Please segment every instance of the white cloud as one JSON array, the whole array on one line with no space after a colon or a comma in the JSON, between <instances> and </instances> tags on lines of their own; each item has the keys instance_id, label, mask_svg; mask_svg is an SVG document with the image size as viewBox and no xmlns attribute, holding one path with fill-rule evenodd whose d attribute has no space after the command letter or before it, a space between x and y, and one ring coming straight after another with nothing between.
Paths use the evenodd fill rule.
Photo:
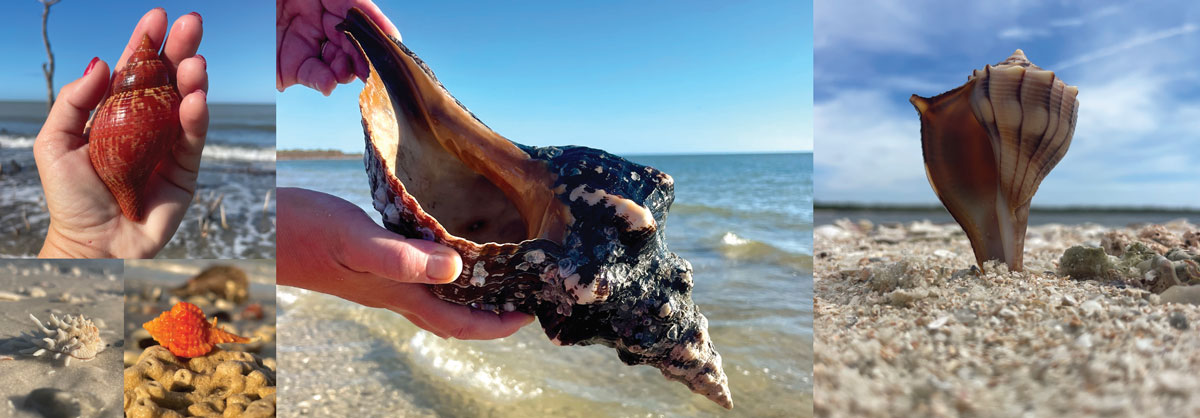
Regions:
<instances>
[{"instance_id":1,"label":"white cloud","mask_svg":"<svg viewBox=\"0 0 1200 418\"><path fill-rule=\"evenodd\" d=\"M1084 12L1062 12L1052 6L994 2L932 6L921 0L906 1L896 20L887 19L899 2L886 2L876 7L817 0L815 34L826 32L815 52L815 74L820 100L814 103L815 179L817 200L902 203L937 203L925 179L917 114L907 102L907 91L930 95L953 88L966 79L953 77L953 70L964 64L996 62L992 54L1021 44L1034 58L1080 89L1080 114L1070 151L1043 183L1034 205L1200 206L1200 131L1199 56L1190 53L1200 40L1197 3L1182 2L1171 12L1112 6ZM963 77L973 68L964 67Z\"/></svg>"},{"instance_id":2,"label":"white cloud","mask_svg":"<svg viewBox=\"0 0 1200 418\"><path fill-rule=\"evenodd\" d=\"M1021 27L1010 27L1001 31L997 36L1002 39L1023 41L1043 37L1050 36L1050 31L1045 29Z\"/></svg>"},{"instance_id":3,"label":"white cloud","mask_svg":"<svg viewBox=\"0 0 1200 418\"><path fill-rule=\"evenodd\" d=\"M889 96L880 91L851 90L837 92L833 98L814 106L814 132L818 141L814 150L824 170L816 180L818 200L840 200L840 196L859 194L876 189L892 189L925 181L921 151L919 119L915 110L903 108L909 104L901 98Z\"/></svg>"},{"instance_id":4,"label":"white cloud","mask_svg":"<svg viewBox=\"0 0 1200 418\"><path fill-rule=\"evenodd\" d=\"M1192 23L1186 23L1179 26L1137 36L1124 42L1108 47L1103 48L1059 63L1053 67L1057 70L1061 70L1112 56L1127 50L1148 44L1166 39L1191 33L1200 30L1200 26Z\"/></svg>"},{"instance_id":5,"label":"white cloud","mask_svg":"<svg viewBox=\"0 0 1200 418\"><path fill-rule=\"evenodd\" d=\"M1094 20L1098 18L1116 14L1121 10L1121 7L1113 5L1101 8L1082 16L1054 19L1050 20L1049 25L1056 27L1074 27L1081 26L1089 21Z\"/></svg>"},{"instance_id":6,"label":"white cloud","mask_svg":"<svg viewBox=\"0 0 1200 418\"><path fill-rule=\"evenodd\" d=\"M915 52L928 52L930 48L925 41L919 28L923 19L919 13L920 9L906 2L888 1L879 2L867 6L857 2L830 0L816 0L814 4L814 48L818 50L829 47L859 49L879 51L900 50Z\"/></svg>"}]
</instances>

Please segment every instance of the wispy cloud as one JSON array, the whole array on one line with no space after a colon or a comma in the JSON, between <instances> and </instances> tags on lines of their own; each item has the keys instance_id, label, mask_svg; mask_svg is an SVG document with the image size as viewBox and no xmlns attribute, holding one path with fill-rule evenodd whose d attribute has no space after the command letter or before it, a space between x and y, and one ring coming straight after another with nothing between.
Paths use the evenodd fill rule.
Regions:
<instances>
[{"instance_id":1,"label":"wispy cloud","mask_svg":"<svg viewBox=\"0 0 1200 418\"><path fill-rule=\"evenodd\" d=\"M958 86L974 68L995 62L1017 47L1024 48L1036 62L1080 88L1080 114L1070 151L1042 184L1034 205L1148 205L1200 208L1200 147L1200 73L1200 55L1192 53L1200 43L1200 2L1179 0L1155 9L1111 6L1089 11L1087 4L1025 3L997 5L958 4L942 7L912 6L926 14L913 21L911 15L870 28L870 39L911 42L920 48L889 48L862 44L867 39L850 32L859 22L826 39L825 47L815 49L816 98L814 113L816 199L824 201L841 201L936 204L937 200L926 181L921 153L919 118L907 101L910 92L932 95ZM816 8L817 33L828 19Z\"/></svg>"},{"instance_id":2,"label":"wispy cloud","mask_svg":"<svg viewBox=\"0 0 1200 418\"><path fill-rule=\"evenodd\" d=\"M1045 29L1022 27L1010 27L1001 31L998 35L1001 39L1017 40L1021 41L1048 36L1051 34L1049 30Z\"/></svg>"},{"instance_id":3,"label":"wispy cloud","mask_svg":"<svg viewBox=\"0 0 1200 418\"><path fill-rule=\"evenodd\" d=\"M1052 19L1048 22L1050 26L1059 27L1074 27L1083 25L1087 22L1098 18L1116 14L1121 10L1121 7L1113 5L1101 8L1081 16Z\"/></svg>"},{"instance_id":4,"label":"wispy cloud","mask_svg":"<svg viewBox=\"0 0 1200 418\"><path fill-rule=\"evenodd\" d=\"M1123 51L1159 41L1191 33L1200 30L1200 26L1192 23L1186 23L1182 25L1135 37L1129 40L1110 47L1100 49L1059 63L1053 67L1060 70L1080 65L1121 53Z\"/></svg>"}]
</instances>

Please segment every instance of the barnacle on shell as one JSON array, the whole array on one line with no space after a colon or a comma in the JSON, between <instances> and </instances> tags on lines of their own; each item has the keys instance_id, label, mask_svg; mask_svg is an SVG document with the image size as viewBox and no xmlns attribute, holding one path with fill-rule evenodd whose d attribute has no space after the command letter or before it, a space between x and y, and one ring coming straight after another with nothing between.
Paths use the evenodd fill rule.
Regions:
<instances>
[{"instance_id":1,"label":"barnacle on shell","mask_svg":"<svg viewBox=\"0 0 1200 418\"><path fill-rule=\"evenodd\" d=\"M600 150L578 146L532 147L512 142L485 126L444 88L423 61L398 40L385 33L358 9L351 9L341 27L370 63L370 73L359 99L367 145L364 156L375 209L382 214L384 227L405 236L435 241L455 249L463 257L463 272L453 283L429 287L432 293L444 300L492 311L519 311L536 315L550 340L558 345L604 345L616 349L619 359L630 365L647 364L725 408L733 405L721 358L710 337L707 320L692 300L692 265L668 249L664 231L669 207L673 201L674 181L669 175Z\"/></svg>"}]
</instances>

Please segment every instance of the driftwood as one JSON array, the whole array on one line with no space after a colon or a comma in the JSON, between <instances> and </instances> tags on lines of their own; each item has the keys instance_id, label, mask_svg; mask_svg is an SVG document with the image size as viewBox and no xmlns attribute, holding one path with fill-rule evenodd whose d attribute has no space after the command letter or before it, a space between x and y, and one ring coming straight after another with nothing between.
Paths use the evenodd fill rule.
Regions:
<instances>
[{"instance_id":1,"label":"driftwood","mask_svg":"<svg viewBox=\"0 0 1200 418\"><path fill-rule=\"evenodd\" d=\"M53 81L53 77L55 69L54 57L48 36L48 17L51 6L58 3L61 0L38 0L43 5L42 26L42 33L44 43L48 57L48 62L42 64L42 68L47 81L47 111L49 112L53 106L55 99Z\"/></svg>"}]
</instances>

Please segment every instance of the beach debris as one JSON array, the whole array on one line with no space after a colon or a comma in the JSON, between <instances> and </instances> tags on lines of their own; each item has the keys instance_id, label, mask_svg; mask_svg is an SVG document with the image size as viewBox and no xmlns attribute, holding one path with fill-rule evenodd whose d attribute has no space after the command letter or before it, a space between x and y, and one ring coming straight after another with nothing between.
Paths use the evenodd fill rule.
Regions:
<instances>
[{"instance_id":1,"label":"beach debris","mask_svg":"<svg viewBox=\"0 0 1200 418\"><path fill-rule=\"evenodd\" d=\"M90 129L85 134L89 143L89 157L96 172L117 201L125 217L140 223L146 216L146 184L159 163L168 157L182 130L179 117L181 97L168 73L168 68L148 35L143 35L140 43L123 67L114 74L109 91L89 122Z\"/></svg>"},{"instance_id":2,"label":"beach debris","mask_svg":"<svg viewBox=\"0 0 1200 418\"><path fill-rule=\"evenodd\" d=\"M147 330L155 341L168 349L175 355L181 357L193 357L202 356L213 350L217 344L226 343L250 343L250 339L244 338L217 327L217 322L215 318L211 323L207 321L201 309L195 305L187 302L179 302L168 311L163 313L156 318L143 324L143 328Z\"/></svg>"},{"instance_id":3,"label":"beach debris","mask_svg":"<svg viewBox=\"0 0 1200 418\"><path fill-rule=\"evenodd\" d=\"M0 291L0 301L19 301L24 298L22 295L15 293L4 291Z\"/></svg>"},{"instance_id":4,"label":"beach debris","mask_svg":"<svg viewBox=\"0 0 1200 418\"><path fill-rule=\"evenodd\" d=\"M1196 305L1200 305L1200 285L1192 285L1190 286L1176 286L1169 288L1159 295L1161 303L1175 303Z\"/></svg>"},{"instance_id":5,"label":"beach debris","mask_svg":"<svg viewBox=\"0 0 1200 418\"><path fill-rule=\"evenodd\" d=\"M152 346L143 351L134 364L124 371L124 410L127 417L207 416L274 417L276 410L276 366L274 360L262 358L254 354L240 351L216 351L183 361L163 346Z\"/></svg>"},{"instance_id":6,"label":"beach debris","mask_svg":"<svg viewBox=\"0 0 1200 418\"><path fill-rule=\"evenodd\" d=\"M262 304L257 302L247 305L240 314L240 318L244 320L261 320L265 317L264 310Z\"/></svg>"},{"instance_id":7,"label":"beach debris","mask_svg":"<svg viewBox=\"0 0 1200 418\"><path fill-rule=\"evenodd\" d=\"M64 366L68 366L72 358L85 361L95 358L107 345L100 339L98 327L89 319L81 315L76 316L68 315L61 319L52 314L47 322L43 323L31 314L29 316L38 327L31 333L24 333L18 338L10 340L8 344L16 345L19 353L39 357L43 356L64 359Z\"/></svg>"},{"instance_id":8,"label":"beach debris","mask_svg":"<svg viewBox=\"0 0 1200 418\"><path fill-rule=\"evenodd\" d=\"M210 299L224 299L236 304L242 304L249 296L249 285L246 273L238 267L226 265L215 265L205 269L181 286L171 290L171 294L182 299L194 296L199 296Z\"/></svg>"},{"instance_id":9,"label":"beach debris","mask_svg":"<svg viewBox=\"0 0 1200 418\"><path fill-rule=\"evenodd\" d=\"M210 227L215 220L219 219L222 230L227 230L228 226L225 220L223 205L224 193L219 194L214 201L212 198L212 192L210 192L209 197L206 201L204 214L198 219L200 232L202 238L207 238Z\"/></svg>"},{"instance_id":10,"label":"beach debris","mask_svg":"<svg viewBox=\"0 0 1200 418\"><path fill-rule=\"evenodd\" d=\"M673 200L673 179L665 173L600 150L583 147L530 147L511 142L479 121L440 84L427 65L398 40L381 30L359 9L351 9L340 27L372 66L359 100L367 144L364 160L370 180L374 207L382 214L384 227L407 237L435 241L455 249L462 257L463 269L456 282L429 287L441 299L493 312L518 311L536 315L550 340L559 345L601 344L615 349L624 364L648 364L725 408L733 407L728 381L708 330L708 322L691 299L692 265L667 249L664 230L668 210Z\"/></svg>"},{"instance_id":11,"label":"beach debris","mask_svg":"<svg viewBox=\"0 0 1200 418\"><path fill-rule=\"evenodd\" d=\"M1154 224L1143 227L1134 237L1119 231L1107 231L1101 239L1101 247L1072 246L1065 251L1059 261L1058 274L1082 280L1097 280L1112 281L1146 289L1158 295L1175 286L1200 285L1200 254L1186 248L1186 235L1192 232L1188 223L1175 227L1181 232L1175 232L1163 225Z\"/></svg>"},{"instance_id":12,"label":"beach debris","mask_svg":"<svg viewBox=\"0 0 1200 418\"><path fill-rule=\"evenodd\" d=\"M920 115L923 153L928 179L935 193L967 234L980 267L988 260L1001 260L1007 264L1010 271L1021 271L1029 205L1041 181L1064 156L1070 143L1078 111L1077 87L1067 85L1051 72L1036 66L1019 49L1006 60L975 71L962 86L931 98L913 95L910 100Z\"/></svg>"}]
</instances>

